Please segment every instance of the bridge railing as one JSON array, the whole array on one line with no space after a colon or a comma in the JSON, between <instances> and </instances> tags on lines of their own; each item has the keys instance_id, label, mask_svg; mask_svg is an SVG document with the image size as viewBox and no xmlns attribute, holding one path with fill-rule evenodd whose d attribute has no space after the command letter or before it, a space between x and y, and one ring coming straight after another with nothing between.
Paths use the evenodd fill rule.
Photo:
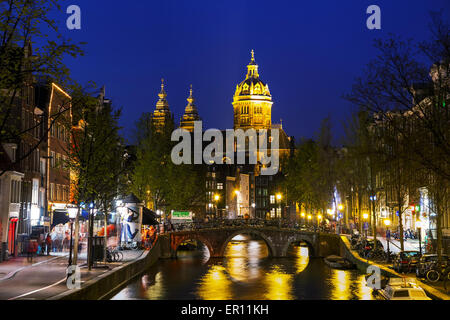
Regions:
<instances>
[{"instance_id":1,"label":"bridge railing","mask_svg":"<svg viewBox=\"0 0 450 320\"><path fill-rule=\"evenodd\" d=\"M207 222L196 222L190 223L174 224L167 228L164 229L169 232L192 231L196 231L204 229L221 229L229 227L233 228L238 227L255 227L266 228L268 227L280 229L287 229L299 231L315 232L334 233L333 230L322 227L312 226L296 223L289 220L284 220L280 219L276 220L250 219L218 219L216 220L211 220Z\"/></svg>"}]
</instances>

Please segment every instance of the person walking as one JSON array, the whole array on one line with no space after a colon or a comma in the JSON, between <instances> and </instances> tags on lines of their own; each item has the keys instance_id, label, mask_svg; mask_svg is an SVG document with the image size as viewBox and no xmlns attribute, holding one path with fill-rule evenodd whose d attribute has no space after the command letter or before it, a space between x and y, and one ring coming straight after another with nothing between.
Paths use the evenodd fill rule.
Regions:
<instances>
[{"instance_id":1,"label":"person walking","mask_svg":"<svg viewBox=\"0 0 450 320\"><path fill-rule=\"evenodd\" d=\"M37 252L38 246L37 241L35 240L29 240L29 242L27 252L27 261L31 263L33 262L33 257L36 252Z\"/></svg>"},{"instance_id":2,"label":"person walking","mask_svg":"<svg viewBox=\"0 0 450 320\"><path fill-rule=\"evenodd\" d=\"M50 254L50 253L52 246L52 241L50 233L48 233L46 238L45 241L47 252L48 257Z\"/></svg>"}]
</instances>

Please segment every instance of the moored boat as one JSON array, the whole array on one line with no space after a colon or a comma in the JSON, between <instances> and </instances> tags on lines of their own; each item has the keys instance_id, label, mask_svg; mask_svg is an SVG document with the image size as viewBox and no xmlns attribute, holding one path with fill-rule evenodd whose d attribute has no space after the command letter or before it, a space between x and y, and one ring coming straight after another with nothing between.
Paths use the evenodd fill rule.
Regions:
<instances>
[{"instance_id":1,"label":"moored boat","mask_svg":"<svg viewBox=\"0 0 450 320\"><path fill-rule=\"evenodd\" d=\"M324 261L330 268L339 269L351 269L355 268L355 265L351 262L348 260L344 258L339 256L332 255L325 258L324 257Z\"/></svg>"}]
</instances>

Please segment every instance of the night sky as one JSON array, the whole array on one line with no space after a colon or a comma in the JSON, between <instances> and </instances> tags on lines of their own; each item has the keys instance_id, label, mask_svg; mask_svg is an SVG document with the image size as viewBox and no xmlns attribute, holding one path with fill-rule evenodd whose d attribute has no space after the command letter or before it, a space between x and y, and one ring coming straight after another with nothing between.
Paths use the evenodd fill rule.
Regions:
<instances>
[{"instance_id":1,"label":"night sky","mask_svg":"<svg viewBox=\"0 0 450 320\"><path fill-rule=\"evenodd\" d=\"M78 4L82 11L82 29L78 31L67 31L63 33L76 41L86 41L85 56L75 60L67 59L73 78L82 83L92 80L107 87L107 95L115 105L125 110L121 122L126 137L131 139L131 129L141 113L153 111L158 98L161 77L166 78L166 89L171 110L178 122L187 104L189 85L193 86L199 112L204 121L204 128L233 128L232 98L237 84L244 79L251 49L255 49L255 56L262 80L268 83L274 100L272 121L277 124L281 118L287 134L297 137L313 137L324 117L330 115L337 135L341 134L342 121L349 115L352 106L340 97L350 90L354 79L361 73L363 67L375 54L372 45L375 38L386 37L390 32L422 41L428 35L429 11L443 9L445 17L450 20L450 0L410 0L274 1L212 1L133 0L126 1L88 0L70 0L66 4ZM366 29L367 7L373 4L380 6L382 11L382 30L370 30ZM61 29L65 28L65 11L61 20Z\"/></svg>"}]
</instances>

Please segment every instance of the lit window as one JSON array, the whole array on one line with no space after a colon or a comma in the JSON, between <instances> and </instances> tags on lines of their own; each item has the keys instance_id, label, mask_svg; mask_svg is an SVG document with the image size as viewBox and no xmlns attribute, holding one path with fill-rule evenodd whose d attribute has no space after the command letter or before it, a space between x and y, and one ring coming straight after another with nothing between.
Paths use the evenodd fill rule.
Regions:
<instances>
[{"instance_id":1,"label":"lit window","mask_svg":"<svg viewBox=\"0 0 450 320\"><path fill-rule=\"evenodd\" d=\"M275 195L271 195L270 198L270 202L271 204L275 204Z\"/></svg>"}]
</instances>

